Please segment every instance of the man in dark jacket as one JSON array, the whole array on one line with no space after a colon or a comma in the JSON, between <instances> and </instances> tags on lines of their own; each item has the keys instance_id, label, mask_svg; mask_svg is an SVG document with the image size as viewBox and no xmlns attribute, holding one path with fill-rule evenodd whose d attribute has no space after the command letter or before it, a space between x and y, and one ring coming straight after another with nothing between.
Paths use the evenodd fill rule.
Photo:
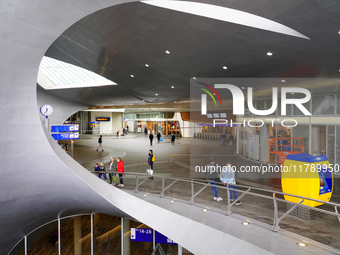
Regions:
<instances>
[{"instance_id":1,"label":"man in dark jacket","mask_svg":"<svg viewBox=\"0 0 340 255\"><path fill-rule=\"evenodd\" d=\"M160 141L161 136L160 132L157 132L157 138L158 144Z\"/></svg>"},{"instance_id":2,"label":"man in dark jacket","mask_svg":"<svg viewBox=\"0 0 340 255\"><path fill-rule=\"evenodd\" d=\"M100 147L102 151L104 151L102 145L102 136L101 134L98 140L98 143L99 145L97 149L96 148L97 152Z\"/></svg>"},{"instance_id":3,"label":"man in dark jacket","mask_svg":"<svg viewBox=\"0 0 340 255\"><path fill-rule=\"evenodd\" d=\"M150 142L151 147L152 145L153 137L154 137L152 133L152 131L149 136Z\"/></svg>"},{"instance_id":4,"label":"man in dark jacket","mask_svg":"<svg viewBox=\"0 0 340 255\"><path fill-rule=\"evenodd\" d=\"M210 163L206 165L205 173L206 179L210 182L212 190L212 191L214 195L213 199L216 201L220 201L224 200L222 198L218 196L218 190L217 183L219 180L219 175L215 164L215 160L216 159L212 158L210 159Z\"/></svg>"}]
</instances>

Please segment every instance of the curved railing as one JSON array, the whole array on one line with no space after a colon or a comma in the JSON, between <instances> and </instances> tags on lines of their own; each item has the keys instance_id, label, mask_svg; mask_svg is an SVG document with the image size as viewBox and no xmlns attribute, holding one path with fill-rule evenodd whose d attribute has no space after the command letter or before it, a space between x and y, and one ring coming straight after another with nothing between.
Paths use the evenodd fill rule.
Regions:
<instances>
[{"instance_id":1,"label":"curved railing","mask_svg":"<svg viewBox=\"0 0 340 255\"><path fill-rule=\"evenodd\" d=\"M237 189L226 187L221 183L218 183L218 188L227 194L227 199L221 202L212 201L212 195L211 190L206 188L216 186L205 180L171 177L159 175L153 175L153 180L145 173L124 173L124 189L134 190L137 193L141 191L146 192L145 194L157 194L162 199L167 192L169 197L186 201L191 205L198 204L208 209L222 209L227 217L233 213L253 219L274 231L284 231L288 234L292 233L296 235L303 236L305 241L340 254L340 215L338 211L340 204L318 200L281 192L259 188L241 185L234 185ZM307 200L323 203L323 205L318 207L312 207L301 204ZM236 201L231 201L229 195L229 190L241 193ZM299 199L299 203L290 202L284 199L284 194ZM237 206L237 202L242 199L242 206ZM101 172L91 172L96 174Z\"/></svg>"}]
</instances>

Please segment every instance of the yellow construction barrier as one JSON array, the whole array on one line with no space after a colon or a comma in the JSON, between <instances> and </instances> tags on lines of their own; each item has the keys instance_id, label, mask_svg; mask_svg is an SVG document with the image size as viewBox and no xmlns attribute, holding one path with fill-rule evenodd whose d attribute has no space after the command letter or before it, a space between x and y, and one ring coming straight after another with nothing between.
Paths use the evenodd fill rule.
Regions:
<instances>
[{"instance_id":1,"label":"yellow construction barrier","mask_svg":"<svg viewBox=\"0 0 340 255\"><path fill-rule=\"evenodd\" d=\"M319 156L312 156L306 153L296 154L288 155L283 165L281 179L282 189L284 193L286 193L314 199L328 202L330 200L334 187L333 170L330 166L327 158L325 155ZM314 207L324 204L324 203L306 200L301 204ZM286 195L285 196L285 200L297 203L301 201L301 199Z\"/></svg>"}]
</instances>

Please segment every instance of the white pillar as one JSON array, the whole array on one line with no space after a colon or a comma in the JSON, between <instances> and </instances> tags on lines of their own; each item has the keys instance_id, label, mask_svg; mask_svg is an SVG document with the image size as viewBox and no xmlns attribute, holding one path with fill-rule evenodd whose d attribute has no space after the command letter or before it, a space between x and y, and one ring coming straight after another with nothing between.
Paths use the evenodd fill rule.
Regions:
<instances>
[{"instance_id":1,"label":"white pillar","mask_svg":"<svg viewBox=\"0 0 340 255\"><path fill-rule=\"evenodd\" d=\"M74 218L74 255L82 255L82 246L81 242L82 234L82 229L81 216L79 216Z\"/></svg>"}]
</instances>

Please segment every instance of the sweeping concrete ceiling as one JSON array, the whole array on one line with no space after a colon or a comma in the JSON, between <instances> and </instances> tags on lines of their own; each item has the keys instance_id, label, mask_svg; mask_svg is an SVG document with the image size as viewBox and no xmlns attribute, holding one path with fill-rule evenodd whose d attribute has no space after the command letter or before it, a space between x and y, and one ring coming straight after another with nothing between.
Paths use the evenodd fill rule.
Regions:
<instances>
[{"instance_id":1,"label":"sweeping concrete ceiling","mask_svg":"<svg viewBox=\"0 0 340 255\"><path fill-rule=\"evenodd\" d=\"M230 77L270 77L274 78L301 77L339 77L340 37L340 24L339 20L340 6L336 1L287 0L278 2L271 0L239 1L231 0L227 1L210 1L208 3L264 18L287 27L302 35L298 37L257 28L257 23L252 27L153 6L140 2L128 3L103 9L84 18L65 31L51 46L46 52L46 56L74 64L95 72L117 83L118 86L95 88L60 90L51 93L93 106L117 106L127 104L163 103L188 100L190 95L189 86L191 77L209 77L213 78ZM271 57L266 53L271 52Z\"/></svg>"}]
</instances>

